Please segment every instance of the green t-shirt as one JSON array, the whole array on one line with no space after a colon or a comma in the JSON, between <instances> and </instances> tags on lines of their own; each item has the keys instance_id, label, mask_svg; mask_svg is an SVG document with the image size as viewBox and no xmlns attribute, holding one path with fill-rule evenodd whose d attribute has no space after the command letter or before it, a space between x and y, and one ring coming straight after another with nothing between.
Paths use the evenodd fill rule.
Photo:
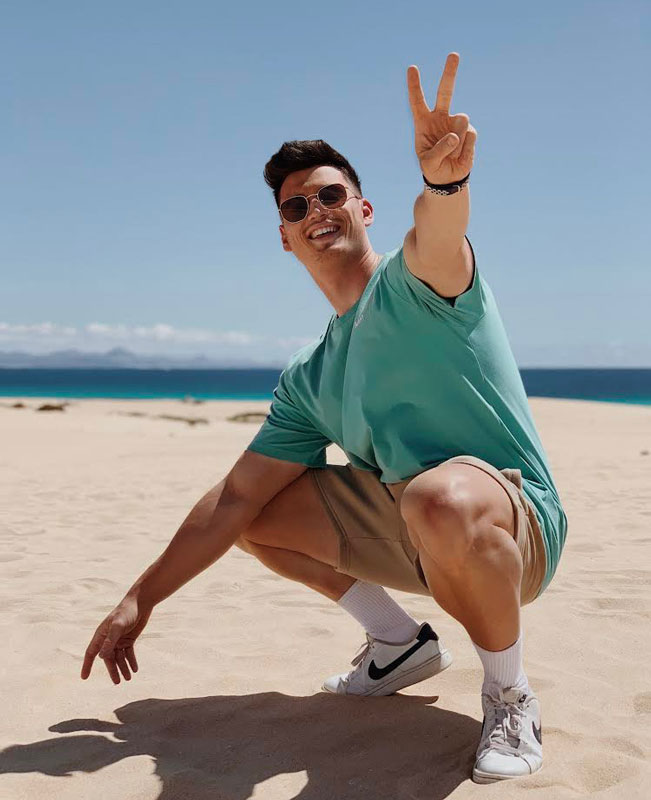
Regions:
<instances>
[{"instance_id":1,"label":"green t-shirt","mask_svg":"<svg viewBox=\"0 0 651 800\"><path fill-rule=\"evenodd\" d=\"M384 255L358 301L341 317L333 315L321 337L294 354L279 379L270 412L248 449L262 454L315 467L326 467L325 448L333 441L343 449L353 467L376 472L384 483L400 482L457 455L474 455L499 468L521 469L524 493L537 511L547 550L547 569L543 590L548 585L555 571L566 536L567 522L531 413L523 384L492 292L476 265L471 286L454 300L444 299L407 269L401 247Z\"/></svg>"}]
</instances>

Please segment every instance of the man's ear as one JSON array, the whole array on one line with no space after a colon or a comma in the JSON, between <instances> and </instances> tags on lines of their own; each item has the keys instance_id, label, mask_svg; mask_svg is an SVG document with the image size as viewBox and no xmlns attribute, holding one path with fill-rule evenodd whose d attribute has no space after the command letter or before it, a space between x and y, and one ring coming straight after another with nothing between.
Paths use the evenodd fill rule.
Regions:
<instances>
[{"instance_id":1,"label":"man's ear","mask_svg":"<svg viewBox=\"0 0 651 800\"><path fill-rule=\"evenodd\" d=\"M292 249L287 238L284 227L282 224L279 227L283 249L288 252L292 252Z\"/></svg>"},{"instance_id":2,"label":"man's ear","mask_svg":"<svg viewBox=\"0 0 651 800\"><path fill-rule=\"evenodd\" d=\"M362 210L364 222L365 227L369 227L373 223L374 219L374 212L373 208L371 204L366 198L362 198Z\"/></svg>"}]
</instances>

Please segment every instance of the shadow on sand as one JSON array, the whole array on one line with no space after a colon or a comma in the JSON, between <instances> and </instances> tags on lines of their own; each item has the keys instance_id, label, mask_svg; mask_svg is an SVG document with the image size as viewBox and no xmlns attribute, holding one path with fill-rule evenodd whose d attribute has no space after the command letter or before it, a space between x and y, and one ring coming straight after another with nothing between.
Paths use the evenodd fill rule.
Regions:
<instances>
[{"instance_id":1,"label":"shadow on sand","mask_svg":"<svg viewBox=\"0 0 651 800\"><path fill-rule=\"evenodd\" d=\"M439 698L399 695L383 698L344 698L323 693L308 697L297 697L271 692L244 696L217 696L172 700L151 699L130 703L114 711L120 723L109 723L94 719L74 719L54 724L48 730L63 735L29 744L10 746L0 753L0 774L36 772L60 777L76 771L91 773L133 755L149 755L155 762L162 789L157 800L209 800L248 800L257 784L277 775L306 771L307 783L296 796L302 800L347 800L354 798L443 800L462 782L469 779L481 727L478 720L430 705ZM111 732L116 741L101 734Z\"/></svg>"}]
</instances>

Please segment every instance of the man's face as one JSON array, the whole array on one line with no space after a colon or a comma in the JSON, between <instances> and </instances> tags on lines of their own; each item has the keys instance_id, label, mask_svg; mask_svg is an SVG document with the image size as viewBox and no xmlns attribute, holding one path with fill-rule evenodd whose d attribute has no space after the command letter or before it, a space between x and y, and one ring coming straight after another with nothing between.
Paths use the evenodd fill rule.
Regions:
<instances>
[{"instance_id":1,"label":"man's face","mask_svg":"<svg viewBox=\"0 0 651 800\"><path fill-rule=\"evenodd\" d=\"M373 222L373 208L367 200L352 197L360 193L337 168L329 166L318 166L292 173L283 182L280 193L280 203L295 195L314 195L324 186L335 183L342 184L347 187L349 196L343 206L331 210L321 205L316 197L310 197L308 215L298 223L288 223L283 220L280 229L283 248L294 253L301 262L307 265L317 262L356 256L368 247L366 228ZM326 226L335 226L338 230L321 236L315 236L316 231Z\"/></svg>"}]
</instances>

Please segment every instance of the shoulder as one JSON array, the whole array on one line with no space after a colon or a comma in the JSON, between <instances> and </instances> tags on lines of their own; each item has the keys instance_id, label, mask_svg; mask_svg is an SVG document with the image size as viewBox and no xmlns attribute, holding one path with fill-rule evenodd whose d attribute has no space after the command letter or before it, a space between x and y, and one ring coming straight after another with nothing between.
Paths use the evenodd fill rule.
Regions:
<instances>
[{"instance_id":1,"label":"shoulder","mask_svg":"<svg viewBox=\"0 0 651 800\"><path fill-rule=\"evenodd\" d=\"M327 328L315 339L305 344L292 354L279 377L278 386L280 390L290 394L300 393L305 383L306 376L312 374L316 365L322 361L325 343L330 326L329 322Z\"/></svg>"},{"instance_id":2,"label":"shoulder","mask_svg":"<svg viewBox=\"0 0 651 800\"><path fill-rule=\"evenodd\" d=\"M295 373L308 364L312 362L320 356L330 325L329 323L327 329L321 333L318 338L308 342L302 346L290 356L284 371L288 373Z\"/></svg>"}]
</instances>

